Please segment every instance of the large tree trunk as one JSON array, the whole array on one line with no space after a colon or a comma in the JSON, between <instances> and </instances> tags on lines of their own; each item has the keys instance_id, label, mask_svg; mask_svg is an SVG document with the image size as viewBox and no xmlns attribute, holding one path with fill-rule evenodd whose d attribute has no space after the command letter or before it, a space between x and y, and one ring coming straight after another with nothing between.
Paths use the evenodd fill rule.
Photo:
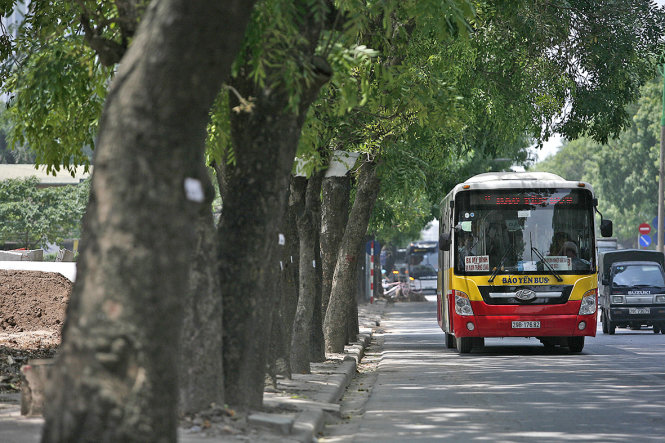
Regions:
<instances>
[{"instance_id":1,"label":"large tree trunk","mask_svg":"<svg viewBox=\"0 0 665 443\"><path fill-rule=\"evenodd\" d=\"M44 442L76 442L81 441L176 442L178 392L177 371L183 294L187 292L187 280L194 237L193 227L197 212L212 198L209 179L202 163L208 113L241 43L253 1L227 1L222 8L219 1L166 0L150 4L137 35L119 68L110 91L100 125L90 199L83 223L78 275L69 303L62 343L51 376L47 396L43 437Z\"/></svg>"},{"instance_id":2,"label":"large tree trunk","mask_svg":"<svg viewBox=\"0 0 665 443\"><path fill-rule=\"evenodd\" d=\"M286 243L282 233L278 226L277 240L266 262L272 265L266 267L264 278L263 287L272 288L274 292L271 297L267 299L265 308L268 313L267 320L263 327L267 330L266 340L264 376L271 377L273 386L276 386L276 370L274 354L278 347L286 347L283 343L276 345L272 345L281 335L285 335L282 331L278 331L277 336L272 335L277 328L283 329L284 325L280 325L282 312L281 305L283 298L281 291L281 268L280 263L286 250ZM282 221L286 212L286 195L288 195L288 187L284 191L285 196L282 200L284 204L280 211L282 214Z\"/></svg>"},{"instance_id":3,"label":"large tree trunk","mask_svg":"<svg viewBox=\"0 0 665 443\"><path fill-rule=\"evenodd\" d=\"M320 246L321 204L321 193L322 181L324 172L320 171L310 178L306 195L307 205L311 211L315 238L314 245L314 266L315 270L314 279L314 308L312 314L312 326L310 347L311 351L310 360L313 362L322 362L326 360L325 351L325 342L323 332L323 320L324 316L321 309L322 297L322 270Z\"/></svg>"},{"instance_id":4,"label":"large tree trunk","mask_svg":"<svg viewBox=\"0 0 665 443\"><path fill-rule=\"evenodd\" d=\"M311 350L311 354L310 358L312 362L322 362L326 361L325 348L325 340L323 332L323 325L324 315L322 309L322 268L320 248L320 209L316 217L316 230L317 238L315 244L315 294L314 307L312 323L313 324L312 337L310 345ZM320 194L317 194L318 202L320 208Z\"/></svg>"},{"instance_id":5,"label":"large tree trunk","mask_svg":"<svg viewBox=\"0 0 665 443\"><path fill-rule=\"evenodd\" d=\"M296 203L295 208L299 242L299 282L298 301L293 328L291 351L291 370L295 373L310 373L310 336L312 329L312 312L314 308L314 282L315 270L313 266L314 256L314 246L315 236L313 232L312 213L306 209L306 193L308 180L304 177L294 177L292 187L292 194Z\"/></svg>"},{"instance_id":6,"label":"large tree trunk","mask_svg":"<svg viewBox=\"0 0 665 443\"><path fill-rule=\"evenodd\" d=\"M271 292L274 282L266 282L266 266L279 266L266 260L271 257L278 238L278 231L283 215L284 201L297 146L307 109L331 74L325 61L319 60L318 66L326 69L318 71L316 81L304 85L298 112L289 111L290 91L281 87L260 89L248 79L234 81L233 86L245 97L255 97L255 106L251 112L232 113L231 125L237 163L228 173L228 190L219 231L220 243L220 263L223 303L225 397L228 404L241 411L262 407L269 327L272 314L269 301L276 296Z\"/></svg>"},{"instance_id":7,"label":"large tree trunk","mask_svg":"<svg viewBox=\"0 0 665 443\"><path fill-rule=\"evenodd\" d=\"M321 312L324 317L328 307L334 272L340 245L343 237L348 218L348 213L351 184L350 176L344 176L324 177L322 184L321 223L320 236L322 271L322 295Z\"/></svg>"},{"instance_id":8,"label":"large tree trunk","mask_svg":"<svg viewBox=\"0 0 665 443\"><path fill-rule=\"evenodd\" d=\"M376 164L367 162L360 168L355 199L344 234L338 256L333 278L330 300L324 322L324 332L327 352L336 353L343 352L347 339L347 317L349 312L355 312L357 322L357 306L353 290L357 283L357 268L359 256L365 237L372 209L380 187L380 181L376 174Z\"/></svg>"},{"instance_id":9,"label":"large tree trunk","mask_svg":"<svg viewBox=\"0 0 665 443\"><path fill-rule=\"evenodd\" d=\"M302 177L295 177L293 181L293 194L296 201L296 218L298 230L300 260L299 275L299 296L295 320L293 326L293 333L291 351L291 367L293 372L302 373L310 373L310 362L315 358L320 361L321 353L317 347L317 339L322 338L322 326L320 318L320 296L316 296L319 289L317 267L318 257L319 225L318 221L319 215L321 179L321 174L315 174L309 179ZM319 312L318 322L316 316Z\"/></svg>"},{"instance_id":10,"label":"large tree trunk","mask_svg":"<svg viewBox=\"0 0 665 443\"><path fill-rule=\"evenodd\" d=\"M295 202L290 191L289 202L280 231L283 235L285 244L280 252L279 263L281 271L278 284L279 288L280 300L279 308L272 323L272 331L270 341L270 352L268 364L268 373L273 379L273 383L276 383L276 376L280 374L288 379L292 377L290 358L293 323L298 301L298 268L299 264L298 249L298 241L294 206Z\"/></svg>"},{"instance_id":11,"label":"large tree trunk","mask_svg":"<svg viewBox=\"0 0 665 443\"><path fill-rule=\"evenodd\" d=\"M217 259L217 245L216 232L210 205L205 205L201 209L195 222L196 234L195 242L190 246L193 252L190 267L188 291L184 294L183 323L181 338L179 375L180 389L180 400L179 409L181 413L192 413L210 407L211 403L224 405L222 354L222 305L218 269L215 264Z\"/></svg>"}]
</instances>

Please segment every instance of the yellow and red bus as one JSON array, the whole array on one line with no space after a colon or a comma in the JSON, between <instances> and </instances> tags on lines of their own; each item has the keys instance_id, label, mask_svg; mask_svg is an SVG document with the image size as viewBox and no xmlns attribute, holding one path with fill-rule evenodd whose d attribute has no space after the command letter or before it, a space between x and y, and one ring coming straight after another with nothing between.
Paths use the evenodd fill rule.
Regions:
<instances>
[{"instance_id":1,"label":"yellow and red bus","mask_svg":"<svg viewBox=\"0 0 665 443\"><path fill-rule=\"evenodd\" d=\"M455 186L442 202L439 224L439 275L437 287L437 316L448 348L456 347L459 353L468 353L475 347L483 347L485 337L536 337L547 347L561 346L569 348L570 352L582 352L585 336L595 336L597 324L597 273L594 213L598 211L592 188L588 183L565 180L558 175L542 172L498 172L477 175ZM612 235L612 221L601 219L600 233L606 238Z\"/></svg>"}]
</instances>

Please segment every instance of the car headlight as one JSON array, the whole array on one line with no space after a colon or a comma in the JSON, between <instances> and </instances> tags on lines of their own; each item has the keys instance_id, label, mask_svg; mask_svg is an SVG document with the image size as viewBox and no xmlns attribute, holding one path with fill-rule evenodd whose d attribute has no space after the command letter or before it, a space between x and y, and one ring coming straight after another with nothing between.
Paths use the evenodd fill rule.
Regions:
<instances>
[{"instance_id":1,"label":"car headlight","mask_svg":"<svg viewBox=\"0 0 665 443\"><path fill-rule=\"evenodd\" d=\"M665 303L665 295L659 294L660 295L655 295L654 300L655 303Z\"/></svg>"},{"instance_id":2,"label":"car headlight","mask_svg":"<svg viewBox=\"0 0 665 443\"><path fill-rule=\"evenodd\" d=\"M611 303L614 304L624 304L625 302L625 297L622 295L612 295L611 298Z\"/></svg>"},{"instance_id":3,"label":"car headlight","mask_svg":"<svg viewBox=\"0 0 665 443\"><path fill-rule=\"evenodd\" d=\"M461 291L456 290L454 291L455 299L455 311L458 315L469 316L473 315L473 310L467 294Z\"/></svg>"},{"instance_id":4,"label":"car headlight","mask_svg":"<svg viewBox=\"0 0 665 443\"><path fill-rule=\"evenodd\" d=\"M578 315L589 315L595 313L597 308L597 300L596 302L597 288L592 290L588 291L583 295Z\"/></svg>"}]
</instances>

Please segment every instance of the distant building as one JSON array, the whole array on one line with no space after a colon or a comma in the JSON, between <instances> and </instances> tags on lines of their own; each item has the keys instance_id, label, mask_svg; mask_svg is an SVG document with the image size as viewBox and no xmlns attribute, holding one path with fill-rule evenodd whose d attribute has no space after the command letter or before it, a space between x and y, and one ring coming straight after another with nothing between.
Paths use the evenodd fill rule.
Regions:
<instances>
[{"instance_id":1,"label":"distant building","mask_svg":"<svg viewBox=\"0 0 665 443\"><path fill-rule=\"evenodd\" d=\"M60 186L78 184L91 176L93 166L89 166L89 173L84 172L84 166L76 167L74 176L66 170L62 169L54 175L46 173L46 166L40 166L37 168L31 164L0 164L0 181L11 179L25 179L34 176L38 178L39 182L39 187Z\"/></svg>"}]
</instances>

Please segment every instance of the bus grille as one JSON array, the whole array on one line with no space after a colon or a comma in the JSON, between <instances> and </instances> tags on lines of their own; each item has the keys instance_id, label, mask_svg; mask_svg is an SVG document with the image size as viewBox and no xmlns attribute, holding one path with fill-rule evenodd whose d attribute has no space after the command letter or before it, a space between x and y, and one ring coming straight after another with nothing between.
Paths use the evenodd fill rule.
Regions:
<instances>
[{"instance_id":1,"label":"bus grille","mask_svg":"<svg viewBox=\"0 0 665 443\"><path fill-rule=\"evenodd\" d=\"M536 286L523 285L519 286L480 286L479 289L484 302L489 305L548 305L563 304L567 302L573 287L572 285L552 285ZM532 300L521 300L515 297L517 291L522 289L531 290L535 292L535 298Z\"/></svg>"}]
</instances>

